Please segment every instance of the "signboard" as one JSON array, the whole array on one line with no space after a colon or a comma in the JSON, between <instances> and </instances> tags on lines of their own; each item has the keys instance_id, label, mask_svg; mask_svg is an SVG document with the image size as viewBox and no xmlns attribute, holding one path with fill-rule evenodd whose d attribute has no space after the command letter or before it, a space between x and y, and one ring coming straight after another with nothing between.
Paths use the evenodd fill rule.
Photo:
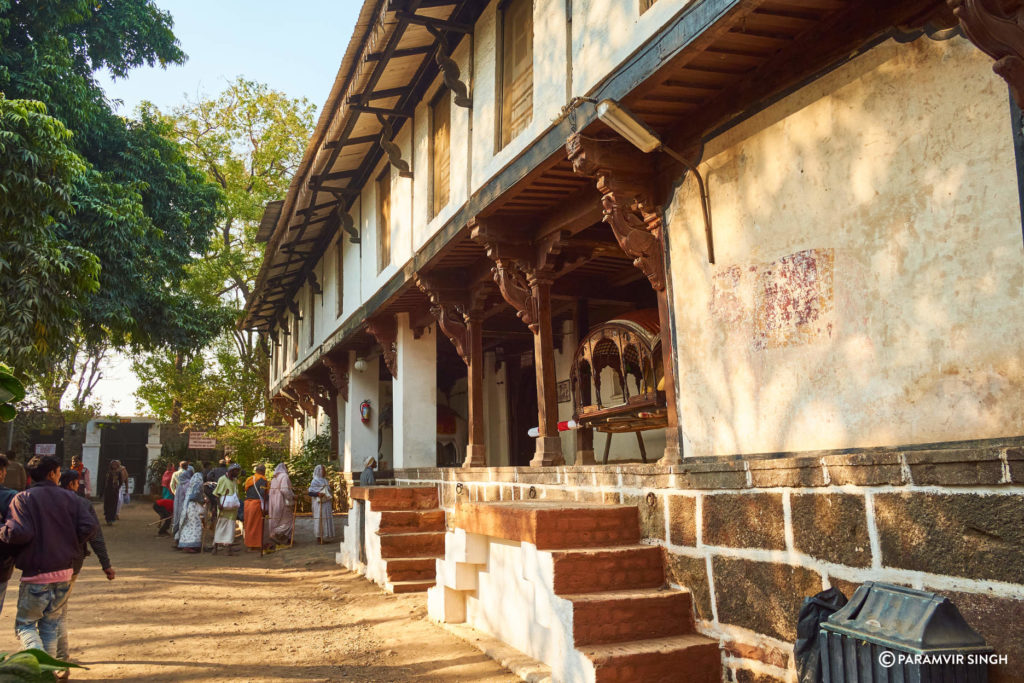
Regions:
<instances>
[{"instance_id":1,"label":"signboard","mask_svg":"<svg viewBox=\"0 0 1024 683\"><path fill-rule=\"evenodd\" d=\"M124 424L130 424L132 420L130 419L132 418L119 418L119 423Z\"/></svg>"},{"instance_id":2,"label":"signboard","mask_svg":"<svg viewBox=\"0 0 1024 683\"><path fill-rule=\"evenodd\" d=\"M39 443L35 445L35 455L39 456L56 455L56 444L52 443Z\"/></svg>"},{"instance_id":3,"label":"signboard","mask_svg":"<svg viewBox=\"0 0 1024 683\"><path fill-rule=\"evenodd\" d=\"M216 446L216 438L208 437L206 432L200 432L192 431L189 435L188 449L214 449Z\"/></svg>"}]
</instances>

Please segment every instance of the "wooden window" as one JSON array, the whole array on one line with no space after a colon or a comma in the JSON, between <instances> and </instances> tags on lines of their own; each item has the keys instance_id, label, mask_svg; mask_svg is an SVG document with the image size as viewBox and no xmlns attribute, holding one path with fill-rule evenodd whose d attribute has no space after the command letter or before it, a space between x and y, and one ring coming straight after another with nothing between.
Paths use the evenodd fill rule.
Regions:
<instances>
[{"instance_id":1,"label":"wooden window","mask_svg":"<svg viewBox=\"0 0 1024 683\"><path fill-rule=\"evenodd\" d=\"M340 317L344 309L344 301L343 297L344 291L344 273L343 269L344 249L344 239L343 235L339 234L336 246L336 264L335 271L336 293L336 317Z\"/></svg>"},{"instance_id":2,"label":"wooden window","mask_svg":"<svg viewBox=\"0 0 1024 683\"><path fill-rule=\"evenodd\" d=\"M316 336L316 294L314 289L312 286L308 286L308 295L309 323L307 344L309 347L313 347Z\"/></svg>"},{"instance_id":3,"label":"wooden window","mask_svg":"<svg viewBox=\"0 0 1024 683\"><path fill-rule=\"evenodd\" d=\"M391 263L391 169L388 165L377 180L377 235L378 257L378 272L380 272Z\"/></svg>"},{"instance_id":4,"label":"wooden window","mask_svg":"<svg viewBox=\"0 0 1024 683\"><path fill-rule=\"evenodd\" d=\"M657 0L639 0L639 6L640 14L642 14L652 7Z\"/></svg>"},{"instance_id":5,"label":"wooden window","mask_svg":"<svg viewBox=\"0 0 1024 683\"><path fill-rule=\"evenodd\" d=\"M431 215L435 216L448 204L450 195L450 139L451 117L451 92L444 88L432 105L431 118L432 174L432 208Z\"/></svg>"},{"instance_id":6,"label":"wooden window","mask_svg":"<svg viewBox=\"0 0 1024 683\"><path fill-rule=\"evenodd\" d=\"M296 362L298 357L300 328L299 321L299 316L293 314L291 322L292 352L292 362Z\"/></svg>"},{"instance_id":7,"label":"wooden window","mask_svg":"<svg viewBox=\"0 0 1024 683\"><path fill-rule=\"evenodd\" d=\"M500 148L504 147L519 133L527 127L532 119L533 87L533 0L511 0L502 8L501 27L501 94Z\"/></svg>"}]
</instances>

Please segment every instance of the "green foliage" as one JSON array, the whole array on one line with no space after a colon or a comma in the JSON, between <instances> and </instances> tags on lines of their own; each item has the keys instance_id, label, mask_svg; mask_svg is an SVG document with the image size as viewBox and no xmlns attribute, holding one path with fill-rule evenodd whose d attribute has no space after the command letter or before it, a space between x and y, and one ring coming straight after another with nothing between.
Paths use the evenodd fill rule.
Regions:
<instances>
[{"instance_id":1,"label":"green foliage","mask_svg":"<svg viewBox=\"0 0 1024 683\"><path fill-rule=\"evenodd\" d=\"M246 426L225 426L219 428L212 433L226 449L231 451L230 456L248 472L252 472L255 465L259 463L268 464L268 470L272 471L275 464L287 459L286 435L281 428L253 425Z\"/></svg>"},{"instance_id":2,"label":"green foliage","mask_svg":"<svg viewBox=\"0 0 1024 683\"><path fill-rule=\"evenodd\" d=\"M46 108L39 102L4 99L0 94L0 355L7 358L17 372L45 371L48 358L60 349L75 327L76 315L82 301L98 288L99 260L95 255L63 238L58 222L68 220L73 211L73 190L86 171L86 164L69 146L71 135L61 122L46 114Z\"/></svg>"},{"instance_id":3,"label":"green foliage","mask_svg":"<svg viewBox=\"0 0 1024 683\"><path fill-rule=\"evenodd\" d=\"M122 78L134 66L182 63L185 58L173 34L171 18L150 0L0 0L0 89L7 97L46 102L49 118L39 104L7 104L0 113L0 211L5 224L0 227L0 351L19 373L32 373L43 383L48 405L57 405L70 380L50 375L50 369L72 367L82 346L146 349L165 347L199 349L231 322L231 311L180 286L196 257L204 253L219 216L222 194L185 155L168 123L144 110L133 120L115 114L93 74L103 67ZM88 395L75 397L80 409L88 409Z\"/></svg>"},{"instance_id":4,"label":"green foliage","mask_svg":"<svg viewBox=\"0 0 1024 683\"><path fill-rule=\"evenodd\" d=\"M87 668L80 665L55 659L42 650L36 649L27 649L13 653L0 653L0 680L7 681L23 681L29 683L42 683L56 680L54 672L72 668Z\"/></svg>"},{"instance_id":5,"label":"green foliage","mask_svg":"<svg viewBox=\"0 0 1024 683\"><path fill-rule=\"evenodd\" d=\"M13 404L22 401L25 397L26 393L22 382L15 377L10 367L0 363L0 421L7 422L13 421L18 413Z\"/></svg>"},{"instance_id":6,"label":"green foliage","mask_svg":"<svg viewBox=\"0 0 1024 683\"><path fill-rule=\"evenodd\" d=\"M317 465L324 465L326 478L331 482L334 510L338 511L347 510L347 496L341 472L336 469L336 462L332 463L331 440L328 432L324 432L304 442L301 448L287 460L288 468L295 491L304 493L312 479L313 471ZM299 495L299 511L304 512L311 510L307 495Z\"/></svg>"}]
</instances>

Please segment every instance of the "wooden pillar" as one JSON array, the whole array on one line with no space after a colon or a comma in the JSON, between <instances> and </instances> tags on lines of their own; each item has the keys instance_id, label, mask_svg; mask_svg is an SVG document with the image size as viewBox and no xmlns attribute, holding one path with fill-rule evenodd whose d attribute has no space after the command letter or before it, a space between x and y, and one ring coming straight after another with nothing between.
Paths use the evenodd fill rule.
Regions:
<instances>
[{"instance_id":1,"label":"wooden pillar","mask_svg":"<svg viewBox=\"0 0 1024 683\"><path fill-rule=\"evenodd\" d=\"M580 427L575 432L575 443L576 447L574 465L596 465L594 449L594 429ZM587 299L579 299L576 303L576 313L575 317L576 339L577 345L588 334L590 326L589 319L589 305Z\"/></svg>"},{"instance_id":2,"label":"wooden pillar","mask_svg":"<svg viewBox=\"0 0 1024 683\"><path fill-rule=\"evenodd\" d=\"M550 291L551 281L535 274L530 276L529 282L536 309L534 337L534 356L537 380L538 421L539 434L536 440L535 454L530 466L547 466L565 463L561 448L561 441L557 429L558 417L556 376L554 364L553 337L551 314Z\"/></svg>"},{"instance_id":3,"label":"wooden pillar","mask_svg":"<svg viewBox=\"0 0 1024 683\"><path fill-rule=\"evenodd\" d=\"M568 156L576 172L596 179L597 189L601 192L604 222L608 224L624 252L634 259L634 265L644 273L657 294L667 415L667 425L665 429L666 447L660 465L680 464L682 455L679 443L679 424L674 373L675 367L672 351L674 340L672 335L669 300L664 256L666 248L661 208L653 201L655 178L650 159L628 143L619 141L595 141L574 133L566 142Z\"/></svg>"},{"instance_id":4,"label":"wooden pillar","mask_svg":"<svg viewBox=\"0 0 1024 683\"><path fill-rule=\"evenodd\" d=\"M577 254L571 257L560 254L569 234L564 232L553 233L537 241L523 241L521 226L498 225L476 219L471 233L474 240L486 247L488 257L494 262L493 277L503 298L516 312L518 317L533 333L534 359L537 376L538 414L538 434L534 458L530 462L531 466L548 466L565 464L557 430L558 414L551 313L550 288L556 273L563 269L571 258L582 258Z\"/></svg>"},{"instance_id":5,"label":"wooden pillar","mask_svg":"<svg viewBox=\"0 0 1024 683\"><path fill-rule=\"evenodd\" d=\"M474 310L465 315L468 356L467 368L469 403L469 428L467 452L463 467L486 466L486 447L484 423L483 384L483 322L481 312Z\"/></svg>"}]
</instances>

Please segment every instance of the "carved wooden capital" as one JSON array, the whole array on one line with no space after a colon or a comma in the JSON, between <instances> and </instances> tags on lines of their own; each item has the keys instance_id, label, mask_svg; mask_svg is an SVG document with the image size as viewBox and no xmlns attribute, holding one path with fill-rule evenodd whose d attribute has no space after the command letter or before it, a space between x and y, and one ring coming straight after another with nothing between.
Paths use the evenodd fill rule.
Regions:
<instances>
[{"instance_id":1,"label":"carved wooden capital","mask_svg":"<svg viewBox=\"0 0 1024 683\"><path fill-rule=\"evenodd\" d=\"M492 270L494 279L504 300L515 310L517 315L534 333L537 329L537 309L536 302L530 282L531 272L523 260L502 257L494 257L495 264Z\"/></svg>"},{"instance_id":2,"label":"carved wooden capital","mask_svg":"<svg viewBox=\"0 0 1024 683\"><path fill-rule=\"evenodd\" d=\"M291 395L298 404L307 415L314 416L317 414L317 406L312 396L313 392L311 384L305 379L301 377L296 377L290 382L286 388L287 393Z\"/></svg>"},{"instance_id":3,"label":"carved wooden capital","mask_svg":"<svg viewBox=\"0 0 1024 683\"><path fill-rule=\"evenodd\" d=\"M338 357L329 355L323 356L323 363L328 373L328 378L338 395L340 395L344 401L348 402L348 391L349 379L347 363L347 359L342 359Z\"/></svg>"},{"instance_id":4,"label":"carved wooden capital","mask_svg":"<svg viewBox=\"0 0 1024 683\"><path fill-rule=\"evenodd\" d=\"M271 398L272 404L277 412L291 424L294 424L295 421L301 419L302 415L300 410L293 400L285 396L279 394Z\"/></svg>"},{"instance_id":5,"label":"carved wooden capital","mask_svg":"<svg viewBox=\"0 0 1024 683\"><path fill-rule=\"evenodd\" d=\"M394 316L387 315L367 320L367 330L376 340L381 347L384 362L392 377L397 378L397 328Z\"/></svg>"},{"instance_id":6,"label":"carved wooden capital","mask_svg":"<svg viewBox=\"0 0 1024 683\"><path fill-rule=\"evenodd\" d=\"M1018 107L1024 108L1024 3L1020 0L947 0L968 39L984 52L994 59L993 71L1007 81Z\"/></svg>"},{"instance_id":7,"label":"carved wooden capital","mask_svg":"<svg viewBox=\"0 0 1024 683\"><path fill-rule=\"evenodd\" d=\"M647 277L656 291L665 290L664 251L662 236L663 227L660 208L654 203L652 194L653 178L648 160L627 143L617 142L602 142L585 139L577 132L566 141L566 151L576 173L596 178L597 189L601 192L604 220L611 227L619 245Z\"/></svg>"}]
</instances>

